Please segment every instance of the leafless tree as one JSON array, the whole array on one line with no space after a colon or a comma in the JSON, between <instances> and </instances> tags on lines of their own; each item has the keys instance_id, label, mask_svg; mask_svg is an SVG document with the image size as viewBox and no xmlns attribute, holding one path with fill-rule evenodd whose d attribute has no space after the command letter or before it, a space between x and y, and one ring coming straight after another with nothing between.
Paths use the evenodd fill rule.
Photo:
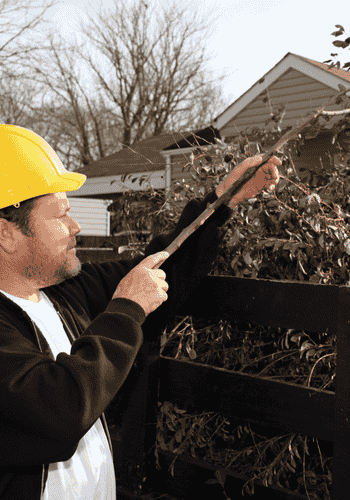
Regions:
<instances>
[{"instance_id":1,"label":"leafless tree","mask_svg":"<svg viewBox=\"0 0 350 500\"><path fill-rule=\"evenodd\" d=\"M97 78L97 84L112 105L123 127L123 145L128 146L148 136L160 134L168 128L171 121L178 130L191 124L208 122L211 118L210 108L218 108L218 93L213 92L214 83L205 81L203 69L206 61L203 48L196 44L198 34L204 32L206 28L203 23L197 23L196 16L190 21L185 20L185 10L180 11L174 4L152 19L150 6L139 0L131 6L125 4L125 0L117 0L114 5L112 13L104 14L99 11L82 30L98 52L97 58L82 49L81 55L89 64Z\"/></svg>"},{"instance_id":2,"label":"leafless tree","mask_svg":"<svg viewBox=\"0 0 350 500\"><path fill-rule=\"evenodd\" d=\"M38 4L37 0L0 0L0 67L2 76L5 73L14 75L15 71L13 65L17 66L17 72L21 62L30 54L37 50L43 50L41 44L38 45L36 28L40 27L47 22L44 18L45 13L52 7L58 3L58 0L42 1Z\"/></svg>"},{"instance_id":3,"label":"leafless tree","mask_svg":"<svg viewBox=\"0 0 350 500\"><path fill-rule=\"evenodd\" d=\"M7 124L19 125L25 127L30 127L33 121L32 105L33 105L41 89L36 88L28 82L7 74L4 74L0 80L0 122Z\"/></svg>"},{"instance_id":4,"label":"leafless tree","mask_svg":"<svg viewBox=\"0 0 350 500\"><path fill-rule=\"evenodd\" d=\"M170 116L169 120L165 126L165 131L171 131L175 130L180 132L187 131L194 131L202 129L212 124L218 115L228 107L231 101L227 99L225 99L219 86L208 81L203 73L202 77L205 82L205 86L201 98L197 100L194 100L193 106L182 107L182 112L174 116ZM223 76L218 79L223 80Z\"/></svg>"},{"instance_id":5,"label":"leafless tree","mask_svg":"<svg viewBox=\"0 0 350 500\"><path fill-rule=\"evenodd\" d=\"M44 122L51 122L50 131L45 136L64 160L67 168L77 170L82 166L116 151L120 140L118 136L118 118L106 105L101 95L97 91L92 98L84 88L76 62L78 55L75 47L66 48L57 34L49 37L49 45L44 64L42 54L31 56L30 64L34 75L30 78L46 88L49 100L45 100L37 110L38 114L44 117ZM48 117L55 117L55 125Z\"/></svg>"},{"instance_id":6,"label":"leafless tree","mask_svg":"<svg viewBox=\"0 0 350 500\"><path fill-rule=\"evenodd\" d=\"M125 9L125 3L117 1L114 15L107 17L100 14L94 19L90 18L91 26L84 26L83 30L96 50L94 55L102 61L99 65L91 54L91 43L68 47L64 39L56 32L45 38L45 51L32 51L22 65L24 78L43 89L41 103L31 109L35 118L32 129L44 137L55 149L68 169L77 171L81 166L116 152L123 144L130 145L144 138L170 130L196 130L211 122L223 106L220 90L213 81L205 78L203 49L195 45L195 36L205 29L194 20L188 23L184 19L184 13L173 6L160 16L156 27L150 20L147 7L142 3L130 9ZM79 58L85 62L85 78L95 83L92 91L86 88L81 77L82 65L77 63Z\"/></svg>"}]
</instances>

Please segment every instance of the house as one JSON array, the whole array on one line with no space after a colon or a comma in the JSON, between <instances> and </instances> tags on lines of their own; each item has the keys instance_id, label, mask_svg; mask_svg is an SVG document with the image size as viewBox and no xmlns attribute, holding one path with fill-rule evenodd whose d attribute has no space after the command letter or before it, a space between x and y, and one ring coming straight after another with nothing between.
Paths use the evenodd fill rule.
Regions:
<instances>
[{"instance_id":1,"label":"house","mask_svg":"<svg viewBox=\"0 0 350 500\"><path fill-rule=\"evenodd\" d=\"M69 200L69 204L71 208L70 215L74 220L78 222L81 228L80 236L110 236L110 213L107 209L108 206L113 200L83 198L75 197L75 192L67 192L67 197Z\"/></svg>"},{"instance_id":2,"label":"house","mask_svg":"<svg viewBox=\"0 0 350 500\"><path fill-rule=\"evenodd\" d=\"M184 132L164 133L158 136L153 136L121 150L105 158L95 161L78 171L86 175L87 179L81 188L71 193L75 200L106 200L106 206L105 211L108 211L107 206L122 196L124 191L130 190L137 191L144 191L149 189L170 191L172 182L183 179L187 182L193 180L188 172L182 172L182 168L190 159L191 152L196 147L215 143L215 137L220 137L218 130L210 126L195 132ZM121 235L124 231L116 234Z\"/></svg>"},{"instance_id":3,"label":"house","mask_svg":"<svg viewBox=\"0 0 350 500\"><path fill-rule=\"evenodd\" d=\"M282 124L282 129L290 126L294 127L301 122L302 118L323 106L333 96L339 91L339 83L346 88L350 88L350 72L341 69L333 68L329 69L327 65L292 53L287 53L270 71L261 77L257 82L216 118L213 125L219 130L222 140L229 142L237 137L239 133L257 127L262 129L275 106L282 105L286 106ZM292 155L293 162L298 172L306 174L310 171L318 172L322 169L331 169L340 162L339 148L336 143L332 143L333 135L328 129L341 119L339 115L331 118L325 125L325 130L315 137L311 135L305 137L304 145L300 147L299 155ZM327 111L333 111L343 109L343 105L334 105L323 108Z\"/></svg>"},{"instance_id":4,"label":"house","mask_svg":"<svg viewBox=\"0 0 350 500\"><path fill-rule=\"evenodd\" d=\"M143 191L149 189L170 191L172 183L183 179L187 182L193 181L188 171L183 172L183 168L190 160L191 155L196 147L215 144L215 137L228 142L235 139L240 133L257 127L263 130L266 121L276 106L285 105L285 112L282 123L282 130L289 126L294 127L307 115L320 108L339 91L339 84L350 89L350 72L335 68L328 69L328 65L288 52L276 65L215 119L213 124L197 132L165 133L155 137L150 137L130 147L125 148L107 157L91 163L79 171L88 177L83 186L72 194L75 199L106 200L106 206L121 197L126 190ZM291 155L302 182L309 182L310 174L332 169L342 161L350 160L350 146L347 157L340 156L337 141L333 144L333 134L329 129L343 117L338 115L331 118L325 125L325 129L317 136L312 134L306 135L304 144L300 148L299 153ZM343 109L341 104L324 107L330 111ZM198 158L194 163L198 166Z\"/></svg>"}]
</instances>

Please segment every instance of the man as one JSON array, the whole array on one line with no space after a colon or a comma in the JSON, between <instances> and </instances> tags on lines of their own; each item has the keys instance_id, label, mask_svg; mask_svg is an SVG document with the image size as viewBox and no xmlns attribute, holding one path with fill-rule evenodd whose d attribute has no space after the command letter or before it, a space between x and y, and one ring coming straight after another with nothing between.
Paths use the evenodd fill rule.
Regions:
<instances>
[{"instance_id":1,"label":"man","mask_svg":"<svg viewBox=\"0 0 350 500\"><path fill-rule=\"evenodd\" d=\"M112 456L112 447L104 411L125 381L143 340L151 340L151 331L159 331L193 293L210 270L218 251L218 227L228 220L235 205L244 198L250 198L266 186L273 190L279 178L276 166L282 164L276 157L272 158L227 206L222 206L162 264L162 269L151 269L166 258L162 250L210 204L218 198L249 166L261 164L261 157L250 158L203 201L193 200L186 205L175 232L153 238L146 250L146 258L138 257L132 260L81 265L75 253L75 238L81 228L70 216L66 192L76 190L87 180L84 175L66 171L53 149L37 134L18 126L0 125L1 166L0 171L0 472L0 498L5 500L68 499L116 500L116 487Z\"/></svg>"}]
</instances>

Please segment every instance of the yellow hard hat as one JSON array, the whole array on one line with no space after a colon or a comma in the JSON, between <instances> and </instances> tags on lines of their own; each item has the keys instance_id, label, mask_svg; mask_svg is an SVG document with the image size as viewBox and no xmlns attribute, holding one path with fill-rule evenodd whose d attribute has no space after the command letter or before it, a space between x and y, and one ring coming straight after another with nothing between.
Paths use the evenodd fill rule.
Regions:
<instances>
[{"instance_id":1,"label":"yellow hard hat","mask_svg":"<svg viewBox=\"0 0 350 500\"><path fill-rule=\"evenodd\" d=\"M53 149L47 142L34 132L18 126L0 124L0 209L13 205L34 197L47 194L70 191L74 191L80 188L86 180L86 175L67 171Z\"/></svg>"}]
</instances>

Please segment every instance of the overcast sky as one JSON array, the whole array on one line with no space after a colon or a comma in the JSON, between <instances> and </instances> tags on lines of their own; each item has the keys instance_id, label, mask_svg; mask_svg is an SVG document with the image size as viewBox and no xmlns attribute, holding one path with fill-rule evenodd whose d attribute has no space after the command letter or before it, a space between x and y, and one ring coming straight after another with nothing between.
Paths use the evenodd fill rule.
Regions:
<instances>
[{"instance_id":1,"label":"overcast sky","mask_svg":"<svg viewBox=\"0 0 350 500\"><path fill-rule=\"evenodd\" d=\"M335 48L331 43L337 39L330 34L336 30L335 24L341 24L346 31L346 36L350 36L349 0L185 0L177 0L177 5L187 11L192 18L194 12L209 22L209 35L201 41L211 59L208 69L208 78L219 76L224 72L227 76L223 83L223 94L231 104L285 56L289 52L322 62L330 58L330 52L337 52L344 55L339 58L342 63L350 61L350 51ZM96 10L97 2L89 0L62 0L62 4L50 10L50 18L67 40L73 40L79 30L79 23L86 18L85 11L91 14ZM103 7L108 9L114 5L114 0L102 0ZM152 0L158 7L167 6L167 0ZM155 16L158 9L154 9Z\"/></svg>"}]
</instances>

